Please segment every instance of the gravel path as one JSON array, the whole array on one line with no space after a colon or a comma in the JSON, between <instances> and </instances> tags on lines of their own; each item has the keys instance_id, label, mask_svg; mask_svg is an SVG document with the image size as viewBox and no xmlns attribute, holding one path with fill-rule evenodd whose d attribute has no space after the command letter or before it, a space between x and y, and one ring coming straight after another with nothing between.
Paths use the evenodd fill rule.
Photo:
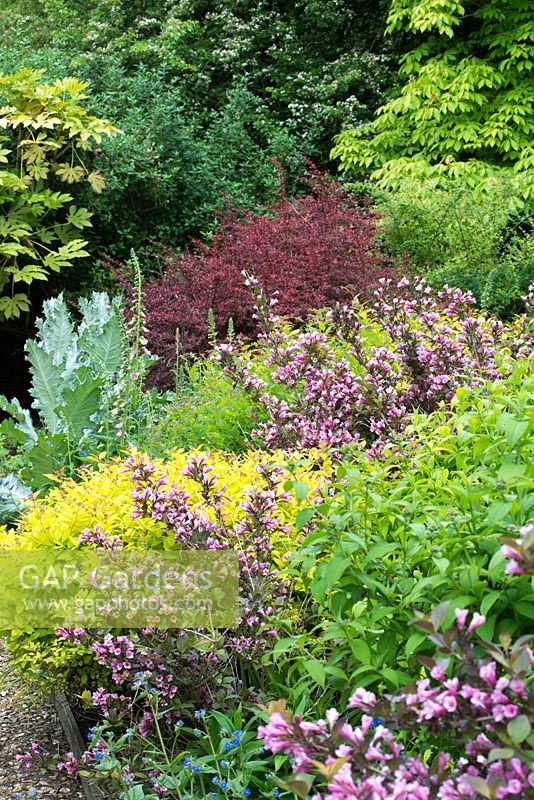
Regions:
<instances>
[{"instance_id":1,"label":"gravel path","mask_svg":"<svg viewBox=\"0 0 534 800\"><path fill-rule=\"evenodd\" d=\"M0 800L31 800L83 800L84 796L78 780L67 777L53 768L38 770L29 770L16 762L15 754L28 752L33 741L37 742L43 751L55 758L66 753L69 749L58 718L52 704L34 704L28 694L23 692L9 673L8 657L0 640Z\"/></svg>"}]
</instances>

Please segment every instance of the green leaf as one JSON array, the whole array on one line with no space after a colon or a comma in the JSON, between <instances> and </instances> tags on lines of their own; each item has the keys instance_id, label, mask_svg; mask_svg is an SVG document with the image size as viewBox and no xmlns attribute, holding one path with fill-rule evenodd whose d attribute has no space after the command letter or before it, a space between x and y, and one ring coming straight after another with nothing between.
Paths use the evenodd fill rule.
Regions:
<instances>
[{"instance_id":1,"label":"green leaf","mask_svg":"<svg viewBox=\"0 0 534 800\"><path fill-rule=\"evenodd\" d=\"M372 663L371 651L365 640L356 638L349 640L349 645L353 655L358 662L368 665Z\"/></svg>"},{"instance_id":2,"label":"green leaf","mask_svg":"<svg viewBox=\"0 0 534 800\"><path fill-rule=\"evenodd\" d=\"M122 317L118 301L111 301L107 294L94 292L89 299L80 299L80 309L82 313L82 319L78 331L78 348L88 362L93 363L98 373L104 373L111 377L117 373L126 354Z\"/></svg>"},{"instance_id":3,"label":"green leaf","mask_svg":"<svg viewBox=\"0 0 534 800\"><path fill-rule=\"evenodd\" d=\"M144 790L142 784L136 784L127 789L124 795L124 800L144 800L145 796Z\"/></svg>"},{"instance_id":4,"label":"green leaf","mask_svg":"<svg viewBox=\"0 0 534 800\"><path fill-rule=\"evenodd\" d=\"M88 367L80 367L77 373L77 385L63 390L63 401L58 413L64 421L66 429L70 431L76 442L80 440L84 431L91 428L91 417L99 410L101 383L100 379L92 374Z\"/></svg>"},{"instance_id":5,"label":"green leaf","mask_svg":"<svg viewBox=\"0 0 534 800\"><path fill-rule=\"evenodd\" d=\"M305 668L314 681L324 688L326 679L326 674L325 669L322 663L315 659L305 659L304 664Z\"/></svg>"},{"instance_id":6,"label":"green leaf","mask_svg":"<svg viewBox=\"0 0 534 800\"><path fill-rule=\"evenodd\" d=\"M475 776L467 776L463 778L464 782L471 786L477 793L488 800L490 800L492 796L492 793L488 785L482 778Z\"/></svg>"},{"instance_id":7,"label":"green leaf","mask_svg":"<svg viewBox=\"0 0 534 800\"><path fill-rule=\"evenodd\" d=\"M319 563L317 566L316 574L310 586L311 591L315 598L322 602L324 602L327 593L337 587L341 576L350 564L350 561L346 558L336 556L329 561Z\"/></svg>"},{"instance_id":8,"label":"green leaf","mask_svg":"<svg viewBox=\"0 0 534 800\"><path fill-rule=\"evenodd\" d=\"M296 528L297 532L301 530L309 523L316 513L317 509L313 507L307 507L302 509L297 513L296 518Z\"/></svg>"},{"instance_id":9,"label":"green leaf","mask_svg":"<svg viewBox=\"0 0 534 800\"><path fill-rule=\"evenodd\" d=\"M46 423L49 433L54 434L59 431L60 421L56 412L61 404L61 388L64 382L62 366L54 364L53 356L47 352L34 341L29 341L26 345L26 351L29 357L32 380L31 393L34 398L33 407L39 411Z\"/></svg>"},{"instance_id":10,"label":"green leaf","mask_svg":"<svg viewBox=\"0 0 534 800\"><path fill-rule=\"evenodd\" d=\"M303 482L294 481L291 485L295 493L298 503L302 503L306 498L309 492L309 488L310 488L308 484Z\"/></svg>"},{"instance_id":11,"label":"green leaf","mask_svg":"<svg viewBox=\"0 0 534 800\"><path fill-rule=\"evenodd\" d=\"M493 590L486 595L482 600L480 607L480 613L485 616L486 616L489 611L497 600L501 597L502 594L503 593L497 590Z\"/></svg>"},{"instance_id":12,"label":"green leaf","mask_svg":"<svg viewBox=\"0 0 534 800\"><path fill-rule=\"evenodd\" d=\"M106 185L106 181L104 177L99 171L93 171L86 177L91 186L94 192L100 194L105 189Z\"/></svg>"},{"instance_id":13,"label":"green leaf","mask_svg":"<svg viewBox=\"0 0 534 800\"><path fill-rule=\"evenodd\" d=\"M5 296L0 298L0 319L3 317L7 320L15 318L19 318L21 314L30 310L30 304L28 296L26 294L18 293L11 297Z\"/></svg>"},{"instance_id":14,"label":"green leaf","mask_svg":"<svg viewBox=\"0 0 534 800\"><path fill-rule=\"evenodd\" d=\"M509 747L507 748L495 748L491 750L488 756L488 761L490 763L496 760L507 760L515 756L515 752L514 748Z\"/></svg>"},{"instance_id":15,"label":"green leaf","mask_svg":"<svg viewBox=\"0 0 534 800\"><path fill-rule=\"evenodd\" d=\"M507 443L514 448L527 431L529 427L529 421L526 419L519 419L512 414L504 413L499 416L497 421L498 427L504 432Z\"/></svg>"},{"instance_id":16,"label":"green leaf","mask_svg":"<svg viewBox=\"0 0 534 800\"><path fill-rule=\"evenodd\" d=\"M529 737L531 730L531 723L526 715L519 715L510 721L507 726L507 732L514 744L519 745Z\"/></svg>"},{"instance_id":17,"label":"green leaf","mask_svg":"<svg viewBox=\"0 0 534 800\"><path fill-rule=\"evenodd\" d=\"M84 208L78 208L75 206L70 206L67 217L67 222L75 228L82 229L85 227L91 227L92 223L91 222L92 213Z\"/></svg>"},{"instance_id":18,"label":"green leaf","mask_svg":"<svg viewBox=\"0 0 534 800\"><path fill-rule=\"evenodd\" d=\"M425 641L427 637L423 632L417 632L408 637L405 647L405 652L407 656L411 656L417 649L421 643Z\"/></svg>"},{"instance_id":19,"label":"green leaf","mask_svg":"<svg viewBox=\"0 0 534 800\"><path fill-rule=\"evenodd\" d=\"M23 478L35 489L43 488L51 485L52 481L48 476L54 474L63 468L68 457L68 444L65 437L62 434L54 436L50 434L43 435L41 432L37 443L31 451L31 459L30 466L22 471Z\"/></svg>"}]
</instances>

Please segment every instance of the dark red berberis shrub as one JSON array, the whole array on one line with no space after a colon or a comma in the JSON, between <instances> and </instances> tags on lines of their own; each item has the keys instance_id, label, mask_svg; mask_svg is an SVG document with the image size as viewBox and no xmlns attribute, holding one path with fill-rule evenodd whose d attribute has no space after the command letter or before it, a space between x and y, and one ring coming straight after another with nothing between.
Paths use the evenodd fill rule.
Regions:
<instances>
[{"instance_id":1,"label":"dark red berberis shrub","mask_svg":"<svg viewBox=\"0 0 534 800\"><path fill-rule=\"evenodd\" d=\"M277 202L263 215L230 209L220 217L220 227L208 247L196 241L192 250L181 256L163 245L158 254L163 263L164 276L147 283L144 294L149 350L162 358L155 369L154 380L163 389L172 384L171 376L176 357L176 328L180 329L180 344L183 353L200 353L208 347L208 311L212 308L217 329L224 337L230 317L237 335L253 336L256 328L253 312L253 297L243 282L242 271L255 276L268 295L277 294L277 313L283 316L302 317L311 309L327 306L347 295L369 298L380 278L392 274L380 256L376 243L376 215L332 180L312 167L312 177L303 179L310 189L307 195L292 199L285 196L282 188Z\"/></svg>"}]
</instances>

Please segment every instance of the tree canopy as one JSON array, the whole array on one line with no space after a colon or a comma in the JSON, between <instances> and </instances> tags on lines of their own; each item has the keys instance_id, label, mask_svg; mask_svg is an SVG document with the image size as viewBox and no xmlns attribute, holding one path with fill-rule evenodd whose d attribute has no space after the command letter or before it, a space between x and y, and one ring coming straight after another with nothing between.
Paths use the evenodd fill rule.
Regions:
<instances>
[{"instance_id":1,"label":"tree canopy","mask_svg":"<svg viewBox=\"0 0 534 800\"><path fill-rule=\"evenodd\" d=\"M398 187L405 178L433 178L440 182L459 176L472 186L498 176L509 180L518 198L527 201L534 199L534 5L528 0L392 0L389 11L387 33L404 29L417 37L417 44L401 58L400 75L405 82L399 94L379 108L372 123L347 129L337 136L332 155L340 160L341 169L362 174L370 170L373 178L385 188Z\"/></svg>"}]
</instances>

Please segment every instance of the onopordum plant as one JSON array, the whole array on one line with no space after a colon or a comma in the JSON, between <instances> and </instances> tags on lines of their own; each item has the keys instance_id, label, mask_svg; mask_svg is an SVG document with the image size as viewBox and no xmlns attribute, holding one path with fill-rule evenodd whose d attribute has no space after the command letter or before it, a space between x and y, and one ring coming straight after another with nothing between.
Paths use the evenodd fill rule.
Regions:
<instances>
[{"instance_id":1,"label":"onopordum plant","mask_svg":"<svg viewBox=\"0 0 534 800\"><path fill-rule=\"evenodd\" d=\"M32 405L40 424L34 424L32 413L15 399L10 401L0 395L0 408L12 415L0 428L13 444L27 452L29 467L22 470L23 479L34 489L50 484L50 474L60 469L71 471L91 453L99 451L113 452L128 443L150 414L156 394L143 392L143 384L146 373L153 360L143 346L142 320L134 319L128 327L124 322L119 299L111 299L104 293L93 293L91 298L79 300L81 319L78 324L74 322L62 295L45 302L43 317L37 321L38 337L27 342L26 349L32 381L30 391L34 399Z\"/></svg>"},{"instance_id":2,"label":"onopordum plant","mask_svg":"<svg viewBox=\"0 0 534 800\"><path fill-rule=\"evenodd\" d=\"M23 509L31 493L29 487L25 486L14 474L9 474L4 477L0 477L0 524L12 522Z\"/></svg>"}]
</instances>

